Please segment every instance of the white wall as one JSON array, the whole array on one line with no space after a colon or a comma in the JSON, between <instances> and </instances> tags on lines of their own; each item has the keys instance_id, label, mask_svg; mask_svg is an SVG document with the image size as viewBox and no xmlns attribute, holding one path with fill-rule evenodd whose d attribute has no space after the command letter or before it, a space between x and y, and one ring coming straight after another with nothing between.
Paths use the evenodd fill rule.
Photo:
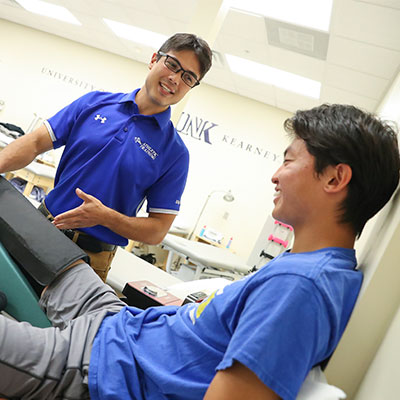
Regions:
<instances>
[{"instance_id":1,"label":"white wall","mask_svg":"<svg viewBox=\"0 0 400 400\"><path fill-rule=\"evenodd\" d=\"M400 365L399 361L400 349L400 308L399 308L381 345L360 387L354 400L389 399L400 399Z\"/></svg>"},{"instance_id":2,"label":"white wall","mask_svg":"<svg viewBox=\"0 0 400 400\"><path fill-rule=\"evenodd\" d=\"M103 89L109 91L128 91L141 85L147 72L146 66L139 63L67 40L0 19L0 75L1 87L0 98L6 102L5 107L0 115L1 120L19 125L26 130L35 113L45 118L49 117L61 108L78 97L92 90Z\"/></svg>"},{"instance_id":3,"label":"white wall","mask_svg":"<svg viewBox=\"0 0 400 400\"><path fill-rule=\"evenodd\" d=\"M226 240L233 236L232 249L246 260L272 207L272 197L273 187L269 179L282 160L281 156L288 142L282 127L283 122L290 114L286 112L234 94L202 84L192 92L177 126L191 154L190 171L179 218L184 224L193 225L208 194L214 190L232 190L236 200L230 204L222 200L222 193L216 193L211 197L203 218L199 225L206 224L224 233ZM106 52L19 25L0 20L0 100L5 101L5 107L0 113L0 121L15 124L26 130L36 114L43 118L47 118L82 94L95 89L128 92L142 85L148 70L146 65ZM204 141L204 132L192 128L206 122L205 129L209 128L209 143ZM185 121L190 117L193 124L191 131Z\"/></svg>"}]
</instances>

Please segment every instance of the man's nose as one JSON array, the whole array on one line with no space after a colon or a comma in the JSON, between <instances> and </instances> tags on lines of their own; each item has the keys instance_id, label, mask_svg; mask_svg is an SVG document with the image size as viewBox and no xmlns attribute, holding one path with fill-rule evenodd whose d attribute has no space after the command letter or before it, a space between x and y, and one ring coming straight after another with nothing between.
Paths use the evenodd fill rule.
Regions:
<instances>
[{"instance_id":1,"label":"man's nose","mask_svg":"<svg viewBox=\"0 0 400 400\"><path fill-rule=\"evenodd\" d=\"M171 71L168 78L172 82L176 85L178 84L181 78L181 72L179 71L177 72L173 72Z\"/></svg>"},{"instance_id":2,"label":"man's nose","mask_svg":"<svg viewBox=\"0 0 400 400\"><path fill-rule=\"evenodd\" d=\"M273 175L271 178L271 180L273 184L277 184L279 182L278 175L280 169L278 169Z\"/></svg>"}]
</instances>

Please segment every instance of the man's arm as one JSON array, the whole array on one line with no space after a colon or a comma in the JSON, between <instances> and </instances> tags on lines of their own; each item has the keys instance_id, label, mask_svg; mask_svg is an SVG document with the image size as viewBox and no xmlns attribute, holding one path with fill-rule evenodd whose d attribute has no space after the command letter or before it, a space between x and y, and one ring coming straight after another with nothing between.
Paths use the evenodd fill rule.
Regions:
<instances>
[{"instance_id":1,"label":"man's arm","mask_svg":"<svg viewBox=\"0 0 400 400\"><path fill-rule=\"evenodd\" d=\"M258 400L277 400L281 398L270 389L249 369L242 364L237 362L235 362L232 367L225 370L218 371L211 383L203 400L241 400L245 399Z\"/></svg>"},{"instance_id":2,"label":"man's arm","mask_svg":"<svg viewBox=\"0 0 400 400\"><path fill-rule=\"evenodd\" d=\"M53 143L49 133L44 124L32 132L18 138L12 142L2 150L0 152L0 173L21 169L29 164L40 154L53 148Z\"/></svg>"},{"instance_id":3,"label":"man's arm","mask_svg":"<svg viewBox=\"0 0 400 400\"><path fill-rule=\"evenodd\" d=\"M77 229L85 227L91 227L97 225L101 225L106 227L125 238L149 244L156 244L160 243L167 233L175 217L175 214L149 213L149 217L129 217L118 212L106 206L99 200L93 196L87 194L77 188L76 193L84 202L78 207L61 214L55 217L54 222L55 226L60 229Z\"/></svg>"}]
</instances>

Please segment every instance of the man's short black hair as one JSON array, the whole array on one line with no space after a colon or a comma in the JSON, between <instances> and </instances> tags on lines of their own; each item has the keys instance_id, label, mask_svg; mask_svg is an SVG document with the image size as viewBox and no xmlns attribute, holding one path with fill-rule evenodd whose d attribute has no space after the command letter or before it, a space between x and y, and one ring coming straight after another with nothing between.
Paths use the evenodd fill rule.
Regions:
<instances>
[{"instance_id":1,"label":"man's short black hair","mask_svg":"<svg viewBox=\"0 0 400 400\"><path fill-rule=\"evenodd\" d=\"M209 46L206 41L197 36L193 34L187 33L176 33L164 42L164 44L160 47L159 51L166 53L171 50L176 51L190 50L194 52L199 60L200 66L200 75L199 80L201 80L211 67L212 63L212 52Z\"/></svg>"},{"instance_id":2,"label":"man's short black hair","mask_svg":"<svg viewBox=\"0 0 400 400\"><path fill-rule=\"evenodd\" d=\"M390 125L373 114L365 112L351 105L325 104L306 111L297 111L293 117L286 120L284 125L285 129L292 137L304 140L308 151L315 159L315 172L320 175L328 165L348 164L352 170L352 177L348 187L348 194L340 208L341 216L340 222L348 224L353 227L356 237L360 236L366 222L378 212L388 201L397 187L399 180L400 161L396 130L394 124Z\"/></svg>"}]
</instances>

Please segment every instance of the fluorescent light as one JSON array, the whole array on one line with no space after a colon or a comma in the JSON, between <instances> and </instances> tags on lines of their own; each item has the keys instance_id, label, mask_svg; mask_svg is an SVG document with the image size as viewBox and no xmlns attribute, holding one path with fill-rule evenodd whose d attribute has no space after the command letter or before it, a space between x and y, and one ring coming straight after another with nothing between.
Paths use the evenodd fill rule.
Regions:
<instances>
[{"instance_id":1,"label":"fluorescent light","mask_svg":"<svg viewBox=\"0 0 400 400\"><path fill-rule=\"evenodd\" d=\"M244 11L269 17L270 18L294 24L328 32L330 23L333 0L246 0L231 0L231 7Z\"/></svg>"},{"instance_id":2,"label":"fluorescent light","mask_svg":"<svg viewBox=\"0 0 400 400\"><path fill-rule=\"evenodd\" d=\"M231 55L226 54L227 61L232 72L236 73L243 76L284 89L288 91L293 92L309 97L318 99L320 97L321 83L317 81L278 69L262 64Z\"/></svg>"},{"instance_id":3,"label":"fluorescent light","mask_svg":"<svg viewBox=\"0 0 400 400\"><path fill-rule=\"evenodd\" d=\"M22 7L31 12L66 22L77 25L82 25L68 9L64 7L46 2L39 0L16 0Z\"/></svg>"},{"instance_id":4,"label":"fluorescent light","mask_svg":"<svg viewBox=\"0 0 400 400\"><path fill-rule=\"evenodd\" d=\"M149 47L156 48L160 47L167 39L167 36L143 29L130 25L103 18L104 21L114 33L118 36Z\"/></svg>"}]
</instances>

